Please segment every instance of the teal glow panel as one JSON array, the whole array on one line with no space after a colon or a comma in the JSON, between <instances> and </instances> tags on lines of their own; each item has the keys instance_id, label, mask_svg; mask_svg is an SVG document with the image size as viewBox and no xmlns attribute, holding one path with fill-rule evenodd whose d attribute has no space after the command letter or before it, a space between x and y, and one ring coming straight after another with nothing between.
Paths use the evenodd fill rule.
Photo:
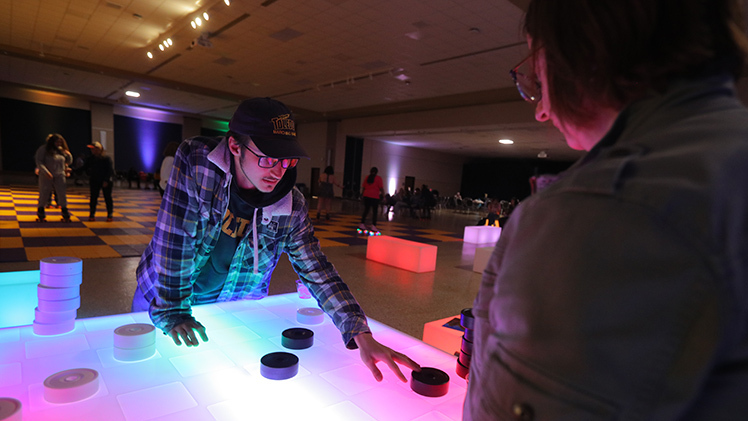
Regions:
<instances>
[{"instance_id":1,"label":"teal glow panel","mask_svg":"<svg viewBox=\"0 0 748 421\"><path fill-rule=\"evenodd\" d=\"M24 271L0 273L0 328L30 325L32 324L35 316L34 310L37 306L38 302L37 295L37 288L40 278L40 270Z\"/></svg>"}]
</instances>

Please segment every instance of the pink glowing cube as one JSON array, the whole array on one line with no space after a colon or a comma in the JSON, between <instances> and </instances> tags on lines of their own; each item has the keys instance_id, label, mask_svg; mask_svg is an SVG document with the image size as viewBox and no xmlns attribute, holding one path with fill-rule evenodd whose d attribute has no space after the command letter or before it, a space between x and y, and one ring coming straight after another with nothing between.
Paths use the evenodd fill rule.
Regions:
<instances>
[{"instance_id":1,"label":"pink glowing cube","mask_svg":"<svg viewBox=\"0 0 748 421\"><path fill-rule=\"evenodd\" d=\"M495 244L498 240L501 233L501 227L485 226L465 226L463 240L465 243L478 244Z\"/></svg>"},{"instance_id":2,"label":"pink glowing cube","mask_svg":"<svg viewBox=\"0 0 748 421\"><path fill-rule=\"evenodd\" d=\"M435 270L435 266L437 253L437 246L425 244L384 235L381 236L373 236L368 238L367 253L367 259L396 267L418 273L430 272Z\"/></svg>"}]
</instances>

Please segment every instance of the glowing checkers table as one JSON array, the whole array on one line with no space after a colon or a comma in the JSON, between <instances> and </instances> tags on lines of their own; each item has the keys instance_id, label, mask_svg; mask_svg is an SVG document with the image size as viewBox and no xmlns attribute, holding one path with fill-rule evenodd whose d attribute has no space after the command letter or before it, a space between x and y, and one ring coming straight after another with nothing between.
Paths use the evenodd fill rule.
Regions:
<instances>
[{"instance_id":1,"label":"glowing checkers table","mask_svg":"<svg viewBox=\"0 0 748 421\"><path fill-rule=\"evenodd\" d=\"M358 350L346 350L338 331L327 316L321 325L303 325L297 322L297 308L315 307L314 299L301 300L296 293L272 296L258 301L239 301L194 307L194 314L207 328L210 341L193 348L175 346L171 339L158 332L156 336L156 354L150 358L136 362L120 362L113 358L114 329L132 323L150 323L146 312L77 320L73 332L56 336L36 336L31 326L0 329L0 397L15 398L21 402L23 420L199 420L387 420L460 420L466 384L455 372L455 357L371 319L370 327L379 341L409 356L422 365L437 368L449 374L449 392L442 397L426 397L413 392L408 383L400 383L384 364L378 365L386 378L378 384L359 358ZM93 396L73 403L53 404L44 399L44 380L53 374L75 368L92 369L99 373L99 389ZM279 351L290 352L299 357L298 375L288 380L270 380L262 377L260 359L266 354ZM314 345L309 349L291 350L282 347L282 331L294 327L303 327L314 331ZM405 375L410 378L410 370L402 366Z\"/></svg>"}]
</instances>

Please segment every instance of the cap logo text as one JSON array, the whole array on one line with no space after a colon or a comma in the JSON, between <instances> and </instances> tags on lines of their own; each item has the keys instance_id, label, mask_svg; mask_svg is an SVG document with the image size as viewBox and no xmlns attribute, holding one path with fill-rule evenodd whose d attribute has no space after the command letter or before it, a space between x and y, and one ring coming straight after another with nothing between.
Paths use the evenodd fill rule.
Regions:
<instances>
[{"instance_id":1,"label":"cap logo text","mask_svg":"<svg viewBox=\"0 0 748 421\"><path fill-rule=\"evenodd\" d=\"M271 119L273 126L273 134L283 135L296 137L295 124L294 120L290 119L290 114L285 114Z\"/></svg>"}]
</instances>

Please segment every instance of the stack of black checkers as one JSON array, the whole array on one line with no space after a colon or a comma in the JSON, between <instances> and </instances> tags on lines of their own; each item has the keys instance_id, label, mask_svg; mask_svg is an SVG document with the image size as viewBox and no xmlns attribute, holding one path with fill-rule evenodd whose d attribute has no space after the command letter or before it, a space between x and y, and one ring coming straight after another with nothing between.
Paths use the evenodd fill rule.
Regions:
<instances>
[{"instance_id":1,"label":"stack of black checkers","mask_svg":"<svg viewBox=\"0 0 748 421\"><path fill-rule=\"evenodd\" d=\"M261 375L266 378L272 380L285 380L294 377L298 372L298 365L299 361L298 357L293 354L284 352L275 352L264 355L261 359Z\"/></svg>"},{"instance_id":2,"label":"stack of black checkers","mask_svg":"<svg viewBox=\"0 0 748 421\"><path fill-rule=\"evenodd\" d=\"M461 347L456 366L456 372L461 378L466 378L469 372L471 357L473 350L473 340L474 318L471 307L461 310L460 325L464 328L464 333L462 339Z\"/></svg>"},{"instance_id":3,"label":"stack of black checkers","mask_svg":"<svg viewBox=\"0 0 748 421\"><path fill-rule=\"evenodd\" d=\"M275 352L264 355L261 359L261 375L266 378L272 380L285 380L293 377L298 373L299 363L299 359L296 355L285 352ZM290 328L282 331L281 344L288 349L301 350L309 348L313 346L314 338L314 332L305 328Z\"/></svg>"},{"instance_id":4,"label":"stack of black checkers","mask_svg":"<svg viewBox=\"0 0 748 421\"><path fill-rule=\"evenodd\" d=\"M66 333L74 330L77 310L80 306L80 286L82 282L82 259L74 257L49 257L40 260L40 283L37 288L38 296L38 306L35 310L35 318L33 322L33 332L38 335L57 335Z\"/></svg>"},{"instance_id":5,"label":"stack of black checkers","mask_svg":"<svg viewBox=\"0 0 748 421\"><path fill-rule=\"evenodd\" d=\"M290 328L282 331L282 344L285 348L298 350L310 348L313 344L314 338L314 332L305 328Z\"/></svg>"},{"instance_id":6,"label":"stack of black checkers","mask_svg":"<svg viewBox=\"0 0 748 421\"><path fill-rule=\"evenodd\" d=\"M411 379L410 386L413 391L421 395L431 397L438 397L446 395L449 389L449 375L443 371L436 368L428 367L421 367L421 371L413 371L411 374Z\"/></svg>"}]
</instances>

